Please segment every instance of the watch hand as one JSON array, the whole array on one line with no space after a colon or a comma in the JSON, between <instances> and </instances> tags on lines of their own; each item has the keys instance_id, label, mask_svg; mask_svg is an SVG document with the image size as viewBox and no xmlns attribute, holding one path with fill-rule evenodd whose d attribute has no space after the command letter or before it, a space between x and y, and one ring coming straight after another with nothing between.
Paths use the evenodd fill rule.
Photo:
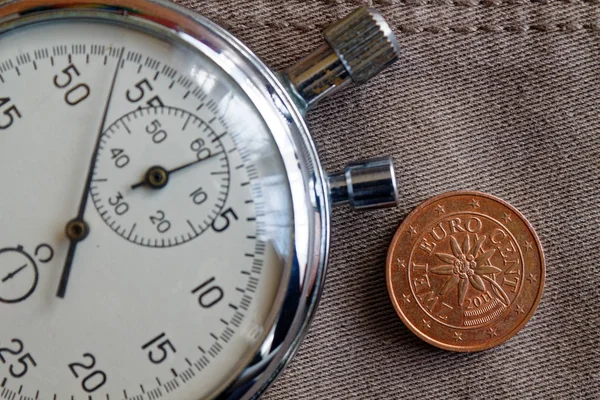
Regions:
<instances>
[{"instance_id":1,"label":"watch hand","mask_svg":"<svg viewBox=\"0 0 600 400\"><path fill-rule=\"evenodd\" d=\"M3 283L11 279L15 276L21 271L25 268L26 268L28 264L25 264L14 271L5 276L2 280Z\"/></svg>"},{"instance_id":2,"label":"watch hand","mask_svg":"<svg viewBox=\"0 0 600 400\"><path fill-rule=\"evenodd\" d=\"M154 166L148 169L144 177L143 181L137 183L131 186L131 189L135 189L143 186L147 186L154 189L160 189L166 186L167 183L171 174L182 170L212 158L223 154L222 152L218 152L207 157L189 162L178 167L168 170L160 166Z\"/></svg>"},{"instance_id":3,"label":"watch hand","mask_svg":"<svg viewBox=\"0 0 600 400\"><path fill-rule=\"evenodd\" d=\"M122 47L113 76L109 94L104 109L103 115L89 167L87 177L82 196L77 216L66 224L66 234L70 241L69 247L59 284L57 293L57 297L64 298L69 280L73 261L77 245L80 241L86 238L89 232L89 228L87 224L83 219L85 212L89 195L90 186L92 181L93 173L103 132L105 126L109 108L125 48Z\"/></svg>"}]
</instances>

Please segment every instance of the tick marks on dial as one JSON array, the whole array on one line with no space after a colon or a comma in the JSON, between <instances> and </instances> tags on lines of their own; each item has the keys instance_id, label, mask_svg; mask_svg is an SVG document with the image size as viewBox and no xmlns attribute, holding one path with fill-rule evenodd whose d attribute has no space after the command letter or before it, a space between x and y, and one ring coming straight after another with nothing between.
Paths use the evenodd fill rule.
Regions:
<instances>
[{"instance_id":1,"label":"tick marks on dial","mask_svg":"<svg viewBox=\"0 0 600 400\"><path fill-rule=\"evenodd\" d=\"M87 46L87 51L79 47L69 45L64 47L58 46L54 51L54 55L50 56L49 48L36 50L35 55L35 59L19 65L11 67L10 71L1 71L0 78L1 82L14 80L17 76L25 76L33 71L43 71L51 65L63 65L68 56L71 62L100 65L102 63L110 65L115 65L113 59L119 56L118 49L112 49L108 46L97 45ZM247 310L252 299L250 295L246 293L244 289L240 290L244 295L239 306L231 302L228 308L233 315L230 319L224 316L221 322L227 329L222 332L215 331L214 336L220 335L215 339L220 342L210 347L212 353L209 357L205 356L197 361L195 361L195 356L185 360L188 366L177 366L178 375L178 379L184 380L183 377L187 372L184 367L190 366L190 361L198 371L208 366L210 357L216 357L223 347L223 342L227 342L228 339L233 333L232 327L240 327L245 315L239 310L243 309ZM127 68L130 73L141 73L148 74L149 80L154 74L154 80L161 80L163 89L169 84L169 82L164 83L164 78L168 76L171 80L171 85L176 82L172 89L178 100L182 97L187 98L191 97L204 101L207 97L201 89L195 88L190 92L191 88L183 91L180 87L191 83L182 81L176 80L178 73L173 70L166 69L163 77L160 71L150 72L159 68L159 62L147 59L142 68L140 64L142 60L138 59L136 66L134 61L125 61L117 65L121 68ZM122 235L130 237L134 236L137 237L136 232L140 231L140 225L136 223L130 224L126 224L121 221L116 220L108 215L106 207L100 206L99 211L100 215L107 218L114 227L118 226ZM147 395L149 400L156 400L163 395L166 386L156 377L159 387L153 389L149 386L146 388L140 384L141 393ZM113 180L112 176L101 175L93 177L92 182L94 182L94 193L103 189L107 184L113 184ZM259 274L261 269L256 267L263 262L260 258L253 257L252 268L251 274ZM35 398L48 398L56 400L60 400L61 397L48 393L40 395L39 391L35 393ZM128 399L136 399L141 398L134 393L128 393L124 391L123 393ZM8 382L6 378L0 379L2 385L16 384L13 380ZM246 172L251 171L252 166L241 164L239 170L246 168ZM123 130L127 130L129 134L132 133L128 123L123 123ZM170 379L169 383L173 387L179 386L182 381L174 382ZM211 101L208 105L211 109L217 110L217 104ZM16 274L12 280L18 279L26 270L22 270ZM65 398L89 398L86 396L62 396L63 400ZM112 398L117 400L121 397L118 391L112 394ZM226 149L226 154L235 153L237 148ZM95 399L103 398L104 394L96 394L92 397ZM247 239L256 240L256 236L252 235L248 235ZM211 118L214 121L218 120L223 121L222 117ZM252 204L254 200L247 200L244 204ZM113 132L104 139L108 139L116 133ZM6 276L6 273L0 276L0 282ZM254 217L246 219L249 221L255 221ZM110 395L106 394L107 400L110 400ZM223 195L227 193L222 191L219 193ZM29 63L29 68L23 67ZM201 129L207 129L206 124ZM102 148L109 148L105 144ZM15 267L19 267L22 265L16 264ZM191 126L185 126L189 130ZM222 156L221 161L226 159ZM24 389L20 386L19 391ZM29 395L25 393L24 398ZM200 108L206 103L202 103ZM217 162L215 165L222 164ZM242 282L241 287L245 286ZM206 113L207 109L202 111ZM127 389L131 392L131 388ZM207 343L206 348L209 348ZM13 57L12 60L17 59ZM148 63L152 65L145 65ZM23 390L26 392L27 388Z\"/></svg>"},{"instance_id":2,"label":"tick marks on dial","mask_svg":"<svg viewBox=\"0 0 600 400\"><path fill-rule=\"evenodd\" d=\"M122 124L123 126L126 130L128 134L131 134L131 131L127 124L126 125L125 121L122 121Z\"/></svg>"},{"instance_id":3,"label":"tick marks on dial","mask_svg":"<svg viewBox=\"0 0 600 400\"><path fill-rule=\"evenodd\" d=\"M263 261L260 259L255 259L253 263L252 272L258 275L259 274L262 272Z\"/></svg>"},{"instance_id":4,"label":"tick marks on dial","mask_svg":"<svg viewBox=\"0 0 600 400\"><path fill-rule=\"evenodd\" d=\"M134 232L137 226L137 223L134 223L131 228L128 235L127 239L130 240L132 235Z\"/></svg>"},{"instance_id":5,"label":"tick marks on dial","mask_svg":"<svg viewBox=\"0 0 600 400\"><path fill-rule=\"evenodd\" d=\"M248 281L247 286L247 291L251 293L255 293L258 286L259 281L257 277L251 276Z\"/></svg>"},{"instance_id":6,"label":"tick marks on dial","mask_svg":"<svg viewBox=\"0 0 600 400\"><path fill-rule=\"evenodd\" d=\"M182 128L182 131L185 131L189 122L192 118L192 114L190 114L186 120Z\"/></svg>"},{"instance_id":7,"label":"tick marks on dial","mask_svg":"<svg viewBox=\"0 0 600 400\"><path fill-rule=\"evenodd\" d=\"M226 131L213 138L212 141L213 143L219 141L225 136L226 136L228 132ZM215 118L214 118L210 120L209 123L210 124L214 123Z\"/></svg>"}]
</instances>

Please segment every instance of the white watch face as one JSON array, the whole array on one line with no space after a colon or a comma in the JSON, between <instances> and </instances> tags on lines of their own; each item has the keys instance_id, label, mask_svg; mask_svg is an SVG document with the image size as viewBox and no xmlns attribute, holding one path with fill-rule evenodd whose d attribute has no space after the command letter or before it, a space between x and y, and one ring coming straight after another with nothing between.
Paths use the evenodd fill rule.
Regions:
<instances>
[{"instance_id":1,"label":"white watch face","mask_svg":"<svg viewBox=\"0 0 600 400\"><path fill-rule=\"evenodd\" d=\"M4 172L0 201L0 396L7 399L92 400L145 399L199 399L212 395L249 360L266 330L282 280L285 259L291 243L292 219L284 169L266 125L248 99L226 74L206 57L190 49L123 26L93 20L56 21L28 25L0 34L0 163ZM266 226L265 213L275 206L279 211L276 231Z\"/></svg>"}]
</instances>

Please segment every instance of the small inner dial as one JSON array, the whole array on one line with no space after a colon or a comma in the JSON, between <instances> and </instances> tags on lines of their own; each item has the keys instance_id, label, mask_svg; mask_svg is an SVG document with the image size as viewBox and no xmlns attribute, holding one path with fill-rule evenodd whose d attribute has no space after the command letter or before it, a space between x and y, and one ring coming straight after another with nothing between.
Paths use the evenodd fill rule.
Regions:
<instances>
[{"instance_id":1,"label":"small inner dial","mask_svg":"<svg viewBox=\"0 0 600 400\"><path fill-rule=\"evenodd\" d=\"M106 129L101 139L91 190L91 195L98 212L111 229L127 240L140 245L152 247L168 247L184 243L197 237L210 227L222 209L228 195L230 176L227 154L220 140L227 132L216 132L211 125L214 121L206 121L186 111L171 107L151 107L138 109L122 117Z\"/></svg>"}]
</instances>

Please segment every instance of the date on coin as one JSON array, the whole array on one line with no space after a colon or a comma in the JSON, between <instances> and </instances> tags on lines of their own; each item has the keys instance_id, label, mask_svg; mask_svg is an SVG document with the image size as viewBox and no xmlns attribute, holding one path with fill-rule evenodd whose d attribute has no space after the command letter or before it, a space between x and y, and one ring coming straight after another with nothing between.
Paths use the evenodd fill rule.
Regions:
<instances>
[{"instance_id":1,"label":"date on coin","mask_svg":"<svg viewBox=\"0 0 600 400\"><path fill-rule=\"evenodd\" d=\"M406 326L422 339L433 345L447 350L466 352L485 350L503 343L517 333L533 315L542 296L545 278L544 256L538 237L530 224L517 209L500 199L484 193L464 191L442 194L421 204L405 219L396 232L388 252L386 274L388 290L395 309Z\"/></svg>"}]
</instances>

